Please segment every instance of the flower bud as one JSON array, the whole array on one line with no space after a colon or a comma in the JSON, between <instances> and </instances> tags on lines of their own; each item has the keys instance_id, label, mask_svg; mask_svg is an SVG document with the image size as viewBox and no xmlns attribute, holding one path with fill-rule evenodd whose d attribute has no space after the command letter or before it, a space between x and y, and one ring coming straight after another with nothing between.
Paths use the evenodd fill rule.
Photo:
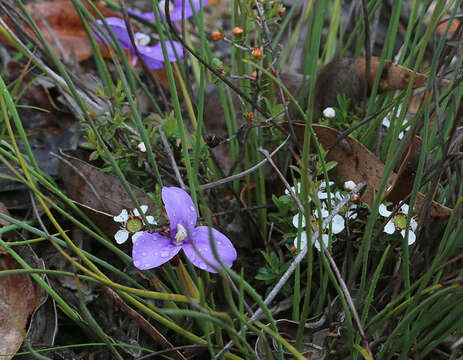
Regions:
<instances>
[{"instance_id":1,"label":"flower bud","mask_svg":"<svg viewBox=\"0 0 463 360\"><path fill-rule=\"evenodd\" d=\"M334 118L336 114L334 109L332 107L328 107L323 110L323 116L326 118L330 119Z\"/></svg>"},{"instance_id":2,"label":"flower bud","mask_svg":"<svg viewBox=\"0 0 463 360\"><path fill-rule=\"evenodd\" d=\"M224 34L218 30L216 30L212 32L211 35L212 40L216 41L221 40L224 38Z\"/></svg>"},{"instance_id":3,"label":"flower bud","mask_svg":"<svg viewBox=\"0 0 463 360\"><path fill-rule=\"evenodd\" d=\"M254 117L254 116L253 112L249 112L246 116L246 120L248 121L252 121Z\"/></svg>"},{"instance_id":4,"label":"flower bud","mask_svg":"<svg viewBox=\"0 0 463 360\"><path fill-rule=\"evenodd\" d=\"M285 15L286 9L285 7L280 7L278 10L278 14L281 18L282 17Z\"/></svg>"},{"instance_id":5,"label":"flower bud","mask_svg":"<svg viewBox=\"0 0 463 360\"><path fill-rule=\"evenodd\" d=\"M261 49L260 48L256 48L252 51L251 56L256 59L260 59L262 57L262 53L263 54Z\"/></svg>"},{"instance_id":6,"label":"flower bud","mask_svg":"<svg viewBox=\"0 0 463 360\"><path fill-rule=\"evenodd\" d=\"M253 71L250 75L251 78L256 79L257 77L257 72L255 71Z\"/></svg>"},{"instance_id":7,"label":"flower bud","mask_svg":"<svg viewBox=\"0 0 463 360\"><path fill-rule=\"evenodd\" d=\"M140 151L142 153L146 153L147 150L145 145L144 142L140 142L137 147L138 151Z\"/></svg>"},{"instance_id":8,"label":"flower bud","mask_svg":"<svg viewBox=\"0 0 463 360\"><path fill-rule=\"evenodd\" d=\"M238 26L236 27L232 30L232 34L235 36L240 36L244 33L244 29L241 27Z\"/></svg>"}]
</instances>

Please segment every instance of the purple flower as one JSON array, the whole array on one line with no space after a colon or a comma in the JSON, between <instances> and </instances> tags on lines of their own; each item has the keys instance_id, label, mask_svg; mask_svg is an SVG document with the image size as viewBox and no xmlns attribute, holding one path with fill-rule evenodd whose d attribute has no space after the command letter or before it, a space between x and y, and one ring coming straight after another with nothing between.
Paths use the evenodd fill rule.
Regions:
<instances>
[{"instance_id":1,"label":"purple flower","mask_svg":"<svg viewBox=\"0 0 463 360\"><path fill-rule=\"evenodd\" d=\"M175 0L171 3L169 8L171 21L173 22L182 21L182 0ZM128 8L127 11L130 14L134 16L147 21L151 21L155 19L154 12L150 12L140 13ZM185 11L184 17L187 18L193 16L193 10L190 4L190 0L185 0ZM195 12L199 12L201 4L199 0L192 0L191 2L193 5ZM163 1L159 1L159 8L164 15L165 4L165 0L161 0ZM203 7L207 5L207 0L203 0L202 3Z\"/></svg>"},{"instance_id":2,"label":"purple flower","mask_svg":"<svg viewBox=\"0 0 463 360\"><path fill-rule=\"evenodd\" d=\"M160 69L164 67L164 57L162 51L162 47L160 42L153 46L147 46L150 40L150 37L143 33L139 32L134 34L135 43L139 52L149 68L155 70ZM132 54L132 65L135 66L138 59L135 50L132 45L126 25L123 19L115 17L109 17L105 19L124 50L129 50ZM178 42L174 41L166 43L168 57L171 62L175 62L177 58L176 59L175 52L180 59L183 57L183 46ZM107 38L108 34L103 34L103 39L100 35L96 34L95 35L96 40L110 44ZM104 28L104 23L100 20L96 21Z\"/></svg>"},{"instance_id":3,"label":"purple flower","mask_svg":"<svg viewBox=\"0 0 463 360\"><path fill-rule=\"evenodd\" d=\"M170 237L146 231L138 237L133 246L132 254L134 266L141 270L145 270L157 267L167 262L172 258L182 249L191 263L199 268L213 273L217 272L207 262L217 267L221 267L213 253L210 242L210 235L212 235L218 255L225 264L230 267L237 256L236 250L229 239L225 235L214 229L206 226L196 227L197 215L195 207L191 198L183 189L175 187L162 187L162 198L170 223Z\"/></svg>"}]
</instances>

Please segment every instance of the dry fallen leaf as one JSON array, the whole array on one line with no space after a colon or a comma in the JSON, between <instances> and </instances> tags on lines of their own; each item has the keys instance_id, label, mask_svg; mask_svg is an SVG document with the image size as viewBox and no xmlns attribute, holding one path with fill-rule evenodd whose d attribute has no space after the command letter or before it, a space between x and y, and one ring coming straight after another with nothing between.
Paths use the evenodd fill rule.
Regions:
<instances>
[{"instance_id":1,"label":"dry fallen leaf","mask_svg":"<svg viewBox=\"0 0 463 360\"><path fill-rule=\"evenodd\" d=\"M379 93L402 89L407 89L413 73L412 70L400 65L395 64L390 61L385 61L382 71L378 91ZM378 71L380 63L380 59L378 57L372 56L370 60L370 75L368 85L372 87ZM414 89L425 86L427 80L427 76L416 72L416 74L413 85ZM362 74L363 78L366 79L366 59L362 57L355 60L358 69Z\"/></svg>"},{"instance_id":2,"label":"dry fallen leaf","mask_svg":"<svg viewBox=\"0 0 463 360\"><path fill-rule=\"evenodd\" d=\"M122 209L133 209L132 202L126 191L116 176L105 172L75 157L66 154L62 154L72 166L60 161L60 175L63 180L64 188L69 197L109 236L113 236L120 225L114 222L113 216L119 214ZM154 211L158 208L153 201L138 187L131 185L132 190L140 205L148 205L150 213Z\"/></svg>"},{"instance_id":3,"label":"dry fallen leaf","mask_svg":"<svg viewBox=\"0 0 463 360\"><path fill-rule=\"evenodd\" d=\"M93 55L91 46L86 33L75 8L70 0L53 0L37 3L28 3L25 7L36 23L42 32L44 36L51 45L56 53L60 55L56 42L55 36L61 44L65 54L69 58L74 55L79 62L88 59ZM120 17L120 14L109 9L105 6L99 3L94 4L104 17L108 17L113 16ZM4 15L3 18L10 28L15 29L8 16ZM97 18L95 13L86 2L83 2L84 6ZM31 36L35 37L32 29L27 26L25 28ZM0 40L6 42L6 39L0 36ZM49 31L48 27L52 29L53 34ZM44 24L44 19L48 25Z\"/></svg>"},{"instance_id":4,"label":"dry fallen leaf","mask_svg":"<svg viewBox=\"0 0 463 360\"><path fill-rule=\"evenodd\" d=\"M23 336L21 332L25 333L25 329L29 315L33 312L38 303L35 290L31 279L29 275L21 274L4 276L0 277L0 332L1 336L0 347L0 354L5 354L9 353L13 354L17 352L23 342ZM0 255L0 271L5 270L17 269L22 267L8 254ZM14 355L1 358L7 360L12 359Z\"/></svg>"}]
</instances>

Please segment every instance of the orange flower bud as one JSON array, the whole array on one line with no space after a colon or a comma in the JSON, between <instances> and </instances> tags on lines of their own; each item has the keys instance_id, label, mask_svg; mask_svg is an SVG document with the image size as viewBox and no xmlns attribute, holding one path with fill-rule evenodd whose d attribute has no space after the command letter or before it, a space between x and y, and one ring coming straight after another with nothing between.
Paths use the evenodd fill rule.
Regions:
<instances>
[{"instance_id":1,"label":"orange flower bud","mask_svg":"<svg viewBox=\"0 0 463 360\"><path fill-rule=\"evenodd\" d=\"M253 112L249 112L246 116L246 120L248 121L252 121L254 117L254 116Z\"/></svg>"},{"instance_id":2,"label":"orange flower bud","mask_svg":"<svg viewBox=\"0 0 463 360\"><path fill-rule=\"evenodd\" d=\"M252 51L251 56L254 57L255 59L259 59L261 58L263 54L261 49L260 48L256 48Z\"/></svg>"},{"instance_id":3,"label":"orange flower bud","mask_svg":"<svg viewBox=\"0 0 463 360\"><path fill-rule=\"evenodd\" d=\"M218 30L216 30L212 32L211 35L212 40L216 41L221 40L224 38L224 34Z\"/></svg>"},{"instance_id":4,"label":"orange flower bud","mask_svg":"<svg viewBox=\"0 0 463 360\"><path fill-rule=\"evenodd\" d=\"M236 27L232 30L232 34L235 36L239 36L243 34L244 30L242 27L236 26L238 27Z\"/></svg>"},{"instance_id":5,"label":"orange flower bud","mask_svg":"<svg viewBox=\"0 0 463 360\"><path fill-rule=\"evenodd\" d=\"M250 76L251 77L254 79L258 78L257 77L257 72L255 71L251 73Z\"/></svg>"},{"instance_id":6,"label":"orange flower bud","mask_svg":"<svg viewBox=\"0 0 463 360\"><path fill-rule=\"evenodd\" d=\"M278 14L281 18L282 17L285 15L286 9L285 7L280 7L278 10Z\"/></svg>"}]
</instances>

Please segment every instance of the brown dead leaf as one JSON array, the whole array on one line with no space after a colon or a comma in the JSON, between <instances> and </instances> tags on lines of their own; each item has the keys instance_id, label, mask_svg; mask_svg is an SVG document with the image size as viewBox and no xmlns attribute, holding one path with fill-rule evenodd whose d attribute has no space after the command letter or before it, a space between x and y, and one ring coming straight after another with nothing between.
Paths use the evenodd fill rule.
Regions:
<instances>
[{"instance_id":1,"label":"brown dead leaf","mask_svg":"<svg viewBox=\"0 0 463 360\"><path fill-rule=\"evenodd\" d=\"M412 70L400 65L395 64L390 61L385 61L380 80L378 92L380 93L388 91L403 89L407 89L413 73ZM373 56L370 62L370 77L368 83L370 87L372 87L376 78L380 63L380 58ZM416 72L416 74L413 85L414 89L425 86L427 80L427 76ZM364 79L366 79L366 60L364 57L355 59L357 68L361 72Z\"/></svg>"},{"instance_id":2,"label":"brown dead leaf","mask_svg":"<svg viewBox=\"0 0 463 360\"><path fill-rule=\"evenodd\" d=\"M23 342L23 336L20 331L25 332L25 328L29 316L34 310L38 303L35 290L31 279L29 275L19 274L0 277L0 332L1 336L0 347L0 354L12 353L13 354L17 352ZM22 267L8 254L4 255L0 255L0 271L5 270L17 269ZM14 355L1 358L7 360L12 359Z\"/></svg>"},{"instance_id":3,"label":"brown dead leaf","mask_svg":"<svg viewBox=\"0 0 463 360\"><path fill-rule=\"evenodd\" d=\"M70 0L54 0L37 3L35 2L27 4L25 7L57 54L61 54L56 46L55 35L61 43L67 57L75 56L78 62L88 59L93 55L91 46L86 33L75 8ZM94 4L104 17L108 17L113 16L120 17L120 14L109 9L105 6L99 3ZM4 15L3 18L10 28L15 29L8 16ZM83 2L84 6L96 17L95 13L86 2ZM31 28L25 25L26 30L31 36L35 37L34 33ZM42 19L46 21L54 34L51 34L47 26ZM0 36L0 41L7 42L6 39Z\"/></svg>"},{"instance_id":4,"label":"brown dead leaf","mask_svg":"<svg viewBox=\"0 0 463 360\"><path fill-rule=\"evenodd\" d=\"M0 213L10 216L10 214L8 210L5 205L1 202L0 203ZM6 226L10 225L10 222L6 221L7 220L0 219L0 225L2 226Z\"/></svg>"},{"instance_id":5,"label":"brown dead leaf","mask_svg":"<svg viewBox=\"0 0 463 360\"><path fill-rule=\"evenodd\" d=\"M385 196L385 200L390 201L395 204L399 202L410 194L412 190L418 164L421 145L420 147L422 141L420 137L414 135L412 139L407 153L400 167L396 177L389 191L386 192Z\"/></svg>"},{"instance_id":6,"label":"brown dead leaf","mask_svg":"<svg viewBox=\"0 0 463 360\"><path fill-rule=\"evenodd\" d=\"M61 154L72 166L60 161L60 175L63 180L65 190L69 197L106 233L111 236L116 232L119 226L113 221L113 216L119 214L122 209L132 209L133 207L131 199L117 177L87 163L75 157L68 155L73 152L69 152L66 154ZM153 201L138 187L131 185L132 190L140 205L149 205L149 211L153 212L157 207Z\"/></svg>"},{"instance_id":7,"label":"brown dead leaf","mask_svg":"<svg viewBox=\"0 0 463 360\"><path fill-rule=\"evenodd\" d=\"M353 180L355 183L366 182L366 188L360 200L373 206L374 194L379 188L384 169L384 164L371 152L356 140L350 137L345 138L346 143L341 142L328 152L326 159L328 161L337 161L336 171L344 181ZM320 125L313 125L313 129L317 136L320 143L324 149L328 149L334 142L340 133L338 130ZM431 207L431 218L435 220L449 217L452 210L434 201ZM299 141L303 142L304 138L304 124L294 124L294 130ZM387 189L397 183L397 175L392 172L386 186ZM418 194L415 208L419 208L421 203L424 199L424 195ZM399 199L399 201L404 199L410 192L411 190L405 194L401 194L405 197ZM406 169L406 164L403 168Z\"/></svg>"}]
</instances>

